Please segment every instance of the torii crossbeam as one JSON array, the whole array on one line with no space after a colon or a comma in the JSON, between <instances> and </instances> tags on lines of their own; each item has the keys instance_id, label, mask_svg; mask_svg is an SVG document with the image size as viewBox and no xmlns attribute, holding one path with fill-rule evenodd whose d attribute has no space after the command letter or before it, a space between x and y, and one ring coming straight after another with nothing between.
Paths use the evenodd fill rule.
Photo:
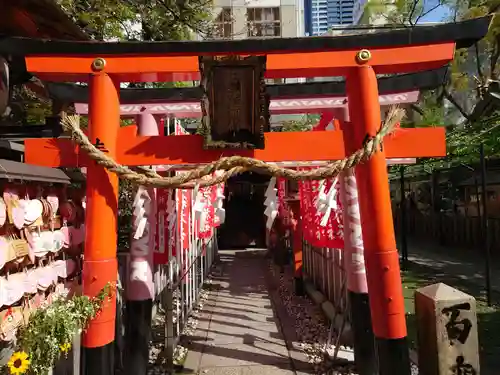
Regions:
<instances>
[{"instance_id":1,"label":"torii crossbeam","mask_svg":"<svg viewBox=\"0 0 500 375\"><path fill-rule=\"evenodd\" d=\"M198 79L198 55L267 55L267 78L331 76L345 76L352 128L351 147L360 148L367 136L374 136L381 124L377 75L426 70L442 67L451 61L456 47L467 47L485 35L489 24L489 17L460 23L388 30L370 34L324 37L193 42L131 42L123 43L50 41L16 38L0 39L0 52L11 55L24 55L28 72L46 80L89 82L90 138L93 143L97 138L106 145L109 156L126 165L141 165L209 162L220 157L221 152L201 151L201 138L196 136L162 137L123 137L129 130L119 130L120 117L118 87L119 82L141 82ZM387 140L386 146L368 161L356 168L371 311L379 361L379 373L383 375L410 375L410 369L404 303L392 218L385 157L444 156L444 131L440 129L411 129ZM117 199L118 181L116 176L76 154L68 140L42 140L27 142L27 162L53 166L87 165L87 215L83 288L86 295L94 295L109 282L116 280L117 269L116 252ZM266 161L329 160L342 158L346 152L341 132L320 132L266 134L266 149L231 153L256 157ZM85 374L110 375L114 335L115 303L104 306L101 316L92 321L84 336Z\"/></svg>"}]
</instances>

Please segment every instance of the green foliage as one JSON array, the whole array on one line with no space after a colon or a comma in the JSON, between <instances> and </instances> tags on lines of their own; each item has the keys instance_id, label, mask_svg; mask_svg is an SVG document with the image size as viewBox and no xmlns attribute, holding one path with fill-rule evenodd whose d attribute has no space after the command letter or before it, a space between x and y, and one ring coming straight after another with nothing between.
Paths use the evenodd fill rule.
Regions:
<instances>
[{"instance_id":1,"label":"green foliage","mask_svg":"<svg viewBox=\"0 0 500 375\"><path fill-rule=\"evenodd\" d=\"M92 38L98 40L151 40L155 41L168 40L181 40L188 39L193 32L203 35L209 30L209 17L212 3L206 0L175 1L171 0L58 0L59 4L74 21ZM141 28L133 27L141 24Z\"/></svg>"},{"instance_id":2,"label":"green foliage","mask_svg":"<svg viewBox=\"0 0 500 375\"><path fill-rule=\"evenodd\" d=\"M29 362L28 374L36 375L46 375L63 354L67 353L75 336L80 333L99 312L103 303L114 291L114 287L107 284L95 298L90 298L86 296L75 296L68 300L59 298L45 308L35 310L30 317L28 324L21 329L17 335L19 352L28 354Z\"/></svg>"},{"instance_id":3,"label":"green foliage","mask_svg":"<svg viewBox=\"0 0 500 375\"><path fill-rule=\"evenodd\" d=\"M147 41L180 40L191 39L193 33L203 36L211 32L210 17L212 2L205 0L180 1L176 0L58 0L59 4L72 20L77 24L88 34L91 39L100 40L143 40ZM118 250L127 251L130 245L130 232L133 196L137 188L127 181L120 180L119 199L118 232ZM163 82L161 83L139 83L131 85L131 87L154 87L161 88L190 86L192 83L180 82ZM86 128L88 124L88 119L82 116L82 128ZM121 126L129 125L133 121L121 119Z\"/></svg>"},{"instance_id":4,"label":"green foliage","mask_svg":"<svg viewBox=\"0 0 500 375\"><path fill-rule=\"evenodd\" d=\"M442 104L442 101L438 100L435 89L427 92L421 93L418 104L415 105L413 111L411 121L407 118L403 120L402 127L417 127L440 126L446 126L445 111Z\"/></svg>"},{"instance_id":5,"label":"green foliage","mask_svg":"<svg viewBox=\"0 0 500 375\"><path fill-rule=\"evenodd\" d=\"M454 60L451 65L451 79L440 88L424 94L415 109L419 112L410 126L420 126L439 125L447 127L447 158L419 160L418 166L405 167L409 173L429 173L435 169L452 167L464 163L468 164L477 162L479 155L479 144L484 143L486 156L499 153L500 127L497 123L500 119L499 104L492 99L491 93L499 92L500 85L495 81L499 79L500 67L498 61L500 54L500 19L496 14L500 8L500 0L397 0L389 10L387 3L376 0L372 12L386 13L388 23L410 26L415 25L425 16L441 7L448 7L451 21L457 21L492 15L493 19L486 37L471 48L456 51ZM446 102L451 103L451 108L443 109ZM391 172L396 172L400 167L394 166Z\"/></svg>"},{"instance_id":6,"label":"green foliage","mask_svg":"<svg viewBox=\"0 0 500 375\"><path fill-rule=\"evenodd\" d=\"M118 205L119 209L118 214L118 251L127 252L130 247L132 212L132 204L137 187L132 184L129 180L119 179L119 198Z\"/></svg>"},{"instance_id":7,"label":"green foliage","mask_svg":"<svg viewBox=\"0 0 500 375\"><path fill-rule=\"evenodd\" d=\"M12 100L10 104L11 111L7 117L16 125L39 125L45 123L45 117L52 115L51 104L52 102L38 99L34 92L25 86L14 86L12 92Z\"/></svg>"},{"instance_id":8,"label":"green foliage","mask_svg":"<svg viewBox=\"0 0 500 375\"><path fill-rule=\"evenodd\" d=\"M319 115L314 115L308 114L304 116L299 120L287 120L282 122L282 127L281 131L286 132L292 132L307 131L311 130L314 125L316 125L319 120Z\"/></svg>"}]
</instances>

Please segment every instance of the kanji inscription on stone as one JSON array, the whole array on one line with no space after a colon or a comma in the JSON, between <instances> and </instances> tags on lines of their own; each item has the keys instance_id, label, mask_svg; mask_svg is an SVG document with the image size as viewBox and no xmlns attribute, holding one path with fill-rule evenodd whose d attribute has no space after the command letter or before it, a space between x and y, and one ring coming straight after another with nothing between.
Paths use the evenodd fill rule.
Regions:
<instances>
[{"instance_id":1,"label":"kanji inscription on stone","mask_svg":"<svg viewBox=\"0 0 500 375\"><path fill-rule=\"evenodd\" d=\"M418 289L415 294L415 311L417 318L418 346L419 358L419 368L420 374L425 375L479 375L479 355L476 310L476 301L473 297L442 283L438 283Z\"/></svg>"}]
</instances>

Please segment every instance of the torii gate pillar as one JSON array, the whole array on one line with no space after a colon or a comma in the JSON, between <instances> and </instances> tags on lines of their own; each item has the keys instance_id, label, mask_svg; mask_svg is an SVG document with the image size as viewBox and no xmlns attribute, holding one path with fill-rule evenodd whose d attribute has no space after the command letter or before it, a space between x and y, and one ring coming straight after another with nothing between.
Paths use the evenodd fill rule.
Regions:
<instances>
[{"instance_id":1,"label":"torii gate pillar","mask_svg":"<svg viewBox=\"0 0 500 375\"><path fill-rule=\"evenodd\" d=\"M411 371L408 348L404 301L400 272L399 261L394 232L385 152L381 149L367 161L357 166L355 170L357 178L364 247L370 306L373 327L379 360L379 375L409 375ZM372 67L366 65L349 69L346 81L349 112L352 125L355 145L360 148L367 136L374 136L381 126L380 106L378 99L378 87L376 74Z\"/></svg>"},{"instance_id":2,"label":"torii gate pillar","mask_svg":"<svg viewBox=\"0 0 500 375\"><path fill-rule=\"evenodd\" d=\"M360 375L378 375L378 364L369 302L369 298L364 257L364 246L362 238L362 226L360 221L361 217L358 201L359 197L357 184L354 173L355 167L342 172L340 176L340 195L343 207L344 233L344 265L346 270L348 295L353 335L355 364ZM349 110L347 106L335 111L335 116L344 135L344 147L348 155L353 153L358 149L349 115Z\"/></svg>"},{"instance_id":3,"label":"torii gate pillar","mask_svg":"<svg viewBox=\"0 0 500 375\"><path fill-rule=\"evenodd\" d=\"M135 239L131 236L128 266L127 270L126 299L127 319L125 333L126 354L125 359L125 374L137 375L146 374L149 361L149 342L151 335L151 325L154 296L153 255L155 245L156 213L156 188L146 188L151 199L149 203L150 209L147 215L147 231L142 235L147 237L144 244L144 238ZM147 112L137 115L137 132L139 136L156 136L163 135L163 126L159 117ZM143 205L139 202L139 207L134 206L134 212ZM136 190L136 194L140 194L140 190Z\"/></svg>"},{"instance_id":4,"label":"torii gate pillar","mask_svg":"<svg viewBox=\"0 0 500 375\"><path fill-rule=\"evenodd\" d=\"M117 237L118 180L117 174L109 172L92 161L87 167L87 195L86 228L83 273L83 291L86 296L96 296L107 284L117 282L117 259L116 255ZM90 93L89 136L92 141L97 140L105 147L109 156L115 159L120 118L118 86L105 71L90 73L89 83ZM105 301L100 313L89 325L83 336L83 347L84 365L83 374L90 375L112 374L114 363L114 347L116 304L116 295L113 290L109 299Z\"/></svg>"}]
</instances>

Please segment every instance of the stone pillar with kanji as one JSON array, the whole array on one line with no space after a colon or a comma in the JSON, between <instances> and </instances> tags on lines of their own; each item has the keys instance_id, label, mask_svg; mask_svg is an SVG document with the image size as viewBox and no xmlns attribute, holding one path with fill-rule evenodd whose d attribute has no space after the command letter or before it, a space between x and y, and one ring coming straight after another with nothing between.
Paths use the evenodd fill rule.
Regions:
<instances>
[{"instance_id":1,"label":"stone pillar with kanji","mask_svg":"<svg viewBox=\"0 0 500 375\"><path fill-rule=\"evenodd\" d=\"M415 306L417 321L419 365L419 374L424 375L479 375L479 352L476 309L476 303L475 298L443 283L438 283L418 289L415 294Z\"/></svg>"}]
</instances>

